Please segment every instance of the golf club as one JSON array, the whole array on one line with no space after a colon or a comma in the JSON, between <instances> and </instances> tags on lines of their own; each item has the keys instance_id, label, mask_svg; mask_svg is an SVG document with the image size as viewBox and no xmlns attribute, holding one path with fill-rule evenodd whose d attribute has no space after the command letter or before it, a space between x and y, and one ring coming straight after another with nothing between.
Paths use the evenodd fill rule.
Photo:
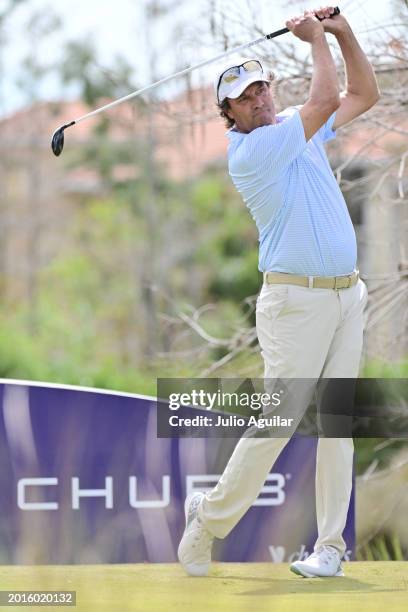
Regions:
<instances>
[{"instance_id":1,"label":"golf club","mask_svg":"<svg viewBox=\"0 0 408 612\"><path fill-rule=\"evenodd\" d=\"M54 132L51 145L53 153L57 156L61 155L64 145L64 130L86 119L96 115L134 98L163 84L174 78L186 75L195 70L222 59L227 56L276 37L289 32L288 28L281 29L229 50L218 55L210 59L201 62L191 67L184 69L166 77L152 84L142 88L111 103L107 104L72 121L60 127ZM340 11L339 7L335 7L331 16L338 15Z\"/></svg>"}]
</instances>

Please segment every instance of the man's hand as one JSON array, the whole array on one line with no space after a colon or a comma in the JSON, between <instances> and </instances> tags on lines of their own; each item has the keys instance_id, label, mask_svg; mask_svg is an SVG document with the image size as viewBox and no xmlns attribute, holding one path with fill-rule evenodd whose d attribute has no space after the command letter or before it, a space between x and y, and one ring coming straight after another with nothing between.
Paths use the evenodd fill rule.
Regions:
<instances>
[{"instance_id":1,"label":"man's hand","mask_svg":"<svg viewBox=\"0 0 408 612\"><path fill-rule=\"evenodd\" d=\"M304 41L311 43L318 38L324 36L324 32L323 23L318 20L313 12L306 10L304 14L293 18L286 21L286 26L295 36Z\"/></svg>"},{"instance_id":2,"label":"man's hand","mask_svg":"<svg viewBox=\"0 0 408 612\"><path fill-rule=\"evenodd\" d=\"M311 11L320 19L322 19L322 24L325 32L328 32L336 36L336 35L341 34L349 29L349 25L346 19L342 14L334 15L331 17L329 16L333 14L335 7L333 6L327 6Z\"/></svg>"},{"instance_id":3,"label":"man's hand","mask_svg":"<svg viewBox=\"0 0 408 612\"><path fill-rule=\"evenodd\" d=\"M295 17L287 21L286 25L291 32L300 39L311 44L311 52L313 60L313 71L309 98L299 112L303 125L305 137L307 141L315 134L339 106L339 95L336 69L325 34L322 22L310 11L305 11L303 16Z\"/></svg>"}]
</instances>

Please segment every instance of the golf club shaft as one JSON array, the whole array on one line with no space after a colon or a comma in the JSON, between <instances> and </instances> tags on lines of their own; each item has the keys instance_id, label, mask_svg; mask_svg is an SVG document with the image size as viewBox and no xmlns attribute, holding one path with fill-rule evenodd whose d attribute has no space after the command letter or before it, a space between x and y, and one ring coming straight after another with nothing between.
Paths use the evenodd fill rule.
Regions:
<instances>
[{"instance_id":1,"label":"golf club shaft","mask_svg":"<svg viewBox=\"0 0 408 612\"><path fill-rule=\"evenodd\" d=\"M264 36L245 44L222 53L210 59L201 62L195 65L179 71L161 79L154 83L142 88L111 103L105 105L75 120L76 123L114 107L124 102L132 99L165 83L174 78L187 75L193 71L228 56L229 55L274 37L289 31L286 28L269 35Z\"/></svg>"},{"instance_id":2,"label":"golf club shaft","mask_svg":"<svg viewBox=\"0 0 408 612\"><path fill-rule=\"evenodd\" d=\"M281 35L285 33L289 32L288 28L284 28L268 34L236 47L195 65L179 71L161 79L154 83L144 87L115 101L105 105L78 118L73 121L69 125L73 125L132 99L165 83L177 77L184 76L195 70L215 62L233 54ZM333 15L339 14L340 10L336 6Z\"/></svg>"}]
</instances>

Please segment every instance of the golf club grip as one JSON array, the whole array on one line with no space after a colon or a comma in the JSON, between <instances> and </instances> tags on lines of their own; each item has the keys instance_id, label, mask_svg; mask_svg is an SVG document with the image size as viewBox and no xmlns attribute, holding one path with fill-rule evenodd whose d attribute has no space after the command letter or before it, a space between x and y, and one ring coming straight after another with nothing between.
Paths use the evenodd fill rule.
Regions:
<instances>
[{"instance_id":1,"label":"golf club grip","mask_svg":"<svg viewBox=\"0 0 408 612\"><path fill-rule=\"evenodd\" d=\"M268 40L273 38L289 32L289 29L285 27L285 28L279 30L265 36L266 37L264 38ZM338 6L334 7L334 11L330 17L340 14L340 10ZM320 21L324 20L318 17L316 18Z\"/></svg>"},{"instance_id":2,"label":"golf club grip","mask_svg":"<svg viewBox=\"0 0 408 612\"><path fill-rule=\"evenodd\" d=\"M340 10L338 6L334 7L333 13L329 16L332 17L336 15L340 14ZM316 14L317 19L320 21L324 20L324 18L319 18Z\"/></svg>"}]
</instances>

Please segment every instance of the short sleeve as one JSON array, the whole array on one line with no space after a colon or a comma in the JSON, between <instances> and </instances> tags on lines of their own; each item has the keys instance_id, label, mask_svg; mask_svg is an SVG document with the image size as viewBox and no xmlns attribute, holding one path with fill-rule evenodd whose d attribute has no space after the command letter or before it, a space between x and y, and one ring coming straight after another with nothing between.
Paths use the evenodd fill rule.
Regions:
<instances>
[{"instance_id":1,"label":"short sleeve","mask_svg":"<svg viewBox=\"0 0 408 612\"><path fill-rule=\"evenodd\" d=\"M248 134L245 139L245 145L234 161L232 172L244 173L255 171L261 173L266 172L271 176L279 177L287 168L305 149L307 145L304 132L303 125L299 112L296 108L291 115L278 123L257 128Z\"/></svg>"},{"instance_id":2,"label":"short sleeve","mask_svg":"<svg viewBox=\"0 0 408 612\"><path fill-rule=\"evenodd\" d=\"M323 126L319 129L317 133L322 143L324 143L336 137L336 131L332 128L336 117L336 112L334 112L329 118Z\"/></svg>"}]
</instances>

